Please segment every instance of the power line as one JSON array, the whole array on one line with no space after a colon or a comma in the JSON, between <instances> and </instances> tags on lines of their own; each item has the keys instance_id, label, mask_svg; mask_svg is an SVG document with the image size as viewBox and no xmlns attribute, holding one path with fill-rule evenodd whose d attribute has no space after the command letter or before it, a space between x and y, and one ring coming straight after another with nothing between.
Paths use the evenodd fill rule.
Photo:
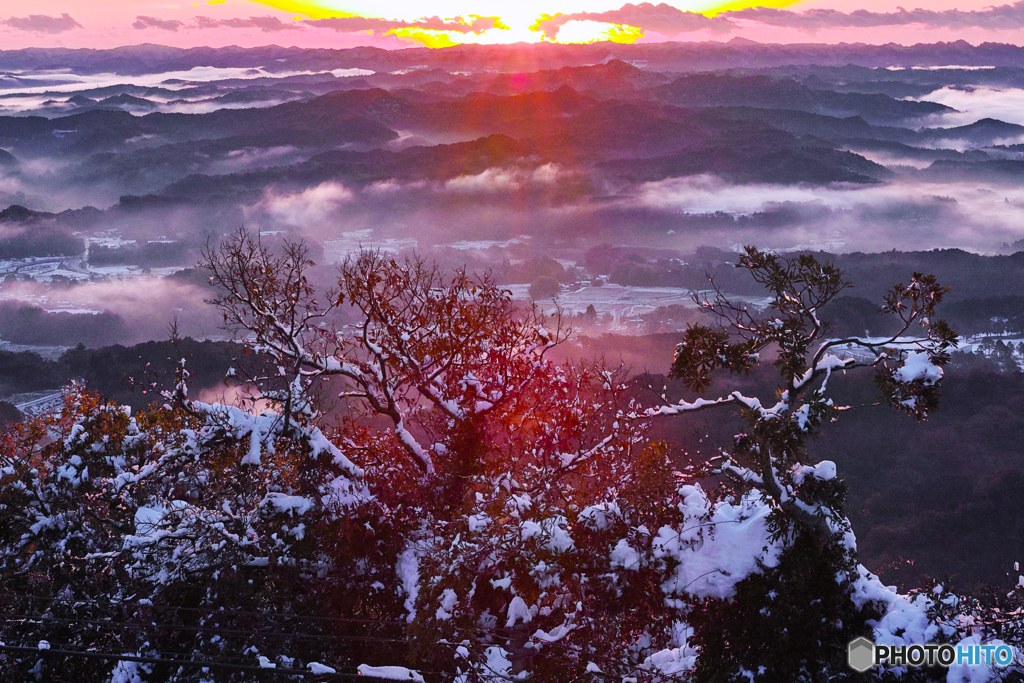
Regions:
<instances>
[{"instance_id":1,"label":"power line","mask_svg":"<svg viewBox=\"0 0 1024 683\"><path fill-rule=\"evenodd\" d=\"M254 665L235 664L213 661L178 659L166 659L129 655L116 655L96 652L55 649L41 649L29 646L13 646L4 644L0 646L0 651L29 653L41 656L53 656L74 657L182 666L198 668L215 668L252 671L275 675L296 675L329 678L358 679L367 680L364 676L354 673L315 674L303 669L266 668Z\"/></svg>"},{"instance_id":2,"label":"power line","mask_svg":"<svg viewBox=\"0 0 1024 683\"><path fill-rule=\"evenodd\" d=\"M297 676L333 679L357 679L365 681L374 677L355 673L340 672L328 673L314 673L306 669L295 669L275 667L271 668L248 664L236 664L221 661L150 657L124 654L120 655L100 652L48 648L41 649L37 646L17 646L0 643L0 652L18 652L40 656L80 657L84 658L191 667L196 668L216 668L259 672L263 674ZM417 670L417 673L449 677L454 676L451 672Z\"/></svg>"},{"instance_id":3,"label":"power line","mask_svg":"<svg viewBox=\"0 0 1024 683\"><path fill-rule=\"evenodd\" d=\"M160 605L145 603L117 602L103 603L97 600L83 599L66 599L60 596L46 596L23 594L7 591L0 591L0 595L4 595L21 598L67 604L75 603L80 604L91 604L107 608L128 607L145 608L166 611L175 611L198 612L211 615L219 614L283 618L290 619L304 619L316 621L359 623L400 626L405 627L407 622L401 620L385 619L363 619L343 617L332 617L313 615L304 615L295 613L263 612L240 610L229 610L213 607L208 608Z\"/></svg>"},{"instance_id":4,"label":"power line","mask_svg":"<svg viewBox=\"0 0 1024 683\"><path fill-rule=\"evenodd\" d=\"M92 632L90 635L97 639L98 642L93 642L89 645L94 645L113 642L114 643L120 645L120 640L116 638L116 634L105 634ZM159 653L164 659L178 657L189 657L193 653L183 652L174 652L160 651ZM145 625L121 624L111 624L111 626L115 626L122 629L127 628L145 632ZM244 657L235 657L227 655L220 655L220 660L225 662L234 661L246 662L251 660ZM26 637L26 634L22 633L20 637Z\"/></svg>"},{"instance_id":5,"label":"power line","mask_svg":"<svg viewBox=\"0 0 1024 683\"><path fill-rule=\"evenodd\" d=\"M152 622L148 624L96 619L75 619L18 613L5 614L0 610L0 618L10 625L28 622L66 624L89 624L102 629L128 629L145 632L150 629L163 630L174 630L217 635L234 635L261 638L286 638L384 643L391 644L409 644L410 640L372 636L269 632L223 628L216 625L200 627ZM316 674L301 669L265 668L249 664L235 663L226 660L247 661L241 658L224 657L219 660L184 659L188 653L153 653L164 657L149 657L64 649L52 649L40 650L36 647L7 645L0 642L0 652L23 653L54 657L75 657L202 668L217 668L266 673L277 675L322 677L327 679L368 678L354 673ZM210 619L221 617L246 616L300 621L305 620L329 623L350 623L368 626L406 626L405 621L344 618L286 613L169 606L128 602L103 602L88 599L78 600L62 596L46 596L0 591L0 595L48 603L50 608L63 607L92 606L101 612L125 608L140 610L146 608L166 612L184 612L199 613ZM437 671L420 671L442 677L453 677L454 673Z\"/></svg>"},{"instance_id":6,"label":"power line","mask_svg":"<svg viewBox=\"0 0 1024 683\"><path fill-rule=\"evenodd\" d=\"M209 633L213 635L236 635L265 637L272 636L306 639L343 640L369 642L408 643L405 639L336 634L309 634L298 632L267 632L257 629L251 630L222 628L218 626L205 627L170 624L121 622L106 620L74 619L25 614L9 614L0 613L0 617L7 617L6 623L16 623L20 620L72 624L88 624L106 627L130 628L144 630L152 628L200 633Z\"/></svg>"}]
</instances>

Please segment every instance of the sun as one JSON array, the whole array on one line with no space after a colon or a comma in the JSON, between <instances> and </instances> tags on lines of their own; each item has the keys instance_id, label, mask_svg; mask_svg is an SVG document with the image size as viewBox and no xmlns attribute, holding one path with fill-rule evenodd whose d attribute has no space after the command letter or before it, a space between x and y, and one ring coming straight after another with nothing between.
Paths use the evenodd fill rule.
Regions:
<instances>
[{"instance_id":1,"label":"sun","mask_svg":"<svg viewBox=\"0 0 1024 683\"><path fill-rule=\"evenodd\" d=\"M630 44L645 35L640 27L594 21L571 21L562 26L556 37L546 36L537 23L542 17L585 12L593 13L619 9L624 0L523 0L513 3L488 0L434 0L428 5L423 2L408 0L250 0L257 3L292 13L306 19L320 19L338 17L363 17L412 22L428 17L437 17L470 23L473 17L497 18L496 27L476 32L428 30L418 27L390 29L389 35L418 42L429 47L445 47L458 44L504 44L527 42L585 43L606 40ZM669 3L680 10L714 15L722 11L754 6L767 7L781 7L793 4L799 0L771 0L756 2L745 0L683 0Z\"/></svg>"}]
</instances>

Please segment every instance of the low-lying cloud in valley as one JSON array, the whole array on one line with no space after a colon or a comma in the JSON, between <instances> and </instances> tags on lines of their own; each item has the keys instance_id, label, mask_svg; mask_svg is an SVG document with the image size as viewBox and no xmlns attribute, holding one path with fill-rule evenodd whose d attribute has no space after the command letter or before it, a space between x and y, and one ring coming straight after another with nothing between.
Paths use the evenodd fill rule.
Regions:
<instances>
[{"instance_id":1,"label":"low-lying cloud in valley","mask_svg":"<svg viewBox=\"0 0 1024 683\"><path fill-rule=\"evenodd\" d=\"M117 280L80 284L68 288L55 290L39 283L7 283L3 289L2 303L42 309L53 313L72 310L77 315L92 315L96 312L106 312L116 317L110 321L116 326L105 338L97 339L101 344L131 344L153 339L166 339L169 324L177 320L181 334L201 338L220 338L223 334L220 328L222 321L214 308L204 303L204 298L210 294L195 284L172 278L151 276L134 278L128 282ZM50 344L68 343L73 346L79 339L58 339L49 340Z\"/></svg>"},{"instance_id":2,"label":"low-lying cloud in valley","mask_svg":"<svg viewBox=\"0 0 1024 683\"><path fill-rule=\"evenodd\" d=\"M978 87L944 87L931 92L921 99L946 105L959 111L956 113L946 114L941 117L941 125L962 125L974 122L983 118L992 118L1011 123L1024 125L1024 89L977 86Z\"/></svg>"},{"instance_id":3,"label":"low-lying cloud in valley","mask_svg":"<svg viewBox=\"0 0 1024 683\"><path fill-rule=\"evenodd\" d=\"M693 214L725 213L755 218L748 227L718 229L718 236L706 235L707 241L722 247L750 242L766 247L787 249L797 246L835 251L876 251L891 248L908 251L955 247L986 252L996 251L1001 243L1024 239L1024 189L1018 186L995 186L970 183L943 183L904 181L873 187L807 187L731 184L709 175L647 183L639 189L636 205L667 213L682 211Z\"/></svg>"},{"instance_id":4,"label":"low-lying cloud in valley","mask_svg":"<svg viewBox=\"0 0 1024 683\"><path fill-rule=\"evenodd\" d=\"M867 66L749 67L749 73L692 71L690 48L574 47L535 72L502 71L506 54L481 48L470 52L315 54L285 48L233 55L218 66L191 64L180 55L133 73L9 71L0 104L27 115L0 119L0 203L19 205L5 213L2 235L52 235L59 254L33 243L28 268L12 241L1 293L7 300L47 310L104 311L128 341L160 336L176 314L186 335L218 336L217 319L203 302L205 282L201 273L171 274L194 265L204 246L241 227L261 232L274 249L285 239L307 238L315 261L332 264L363 244L396 251L413 248L446 264L499 269L525 292L535 275L522 275L523 264L550 257L569 270L604 243L681 258L703 245L728 250L747 243L782 250L806 248L843 252L958 248L993 254L1024 238L1024 184L1022 93L1014 84L1024 76L1024 65L994 69L889 69L875 65L876 47L850 48ZM928 67L945 65L945 47L924 46L906 53ZM762 64L763 47L730 45L730 58ZM626 7L639 16L674 16L662 6ZM565 15L548 28L594 18ZM68 246L89 241L89 255Z\"/></svg>"},{"instance_id":5,"label":"low-lying cloud in valley","mask_svg":"<svg viewBox=\"0 0 1024 683\"><path fill-rule=\"evenodd\" d=\"M343 207L353 201L355 195L340 183L334 182L327 182L299 193L287 194L278 194L271 189L261 202L248 210L247 215L257 220L262 229L277 227L298 228L303 230L320 229L324 226L338 223Z\"/></svg>"}]
</instances>

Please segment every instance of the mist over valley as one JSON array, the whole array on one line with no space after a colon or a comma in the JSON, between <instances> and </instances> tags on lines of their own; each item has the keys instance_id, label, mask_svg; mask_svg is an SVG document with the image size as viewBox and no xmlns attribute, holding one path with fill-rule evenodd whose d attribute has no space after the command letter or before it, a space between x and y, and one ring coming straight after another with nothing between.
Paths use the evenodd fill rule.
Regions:
<instances>
[{"instance_id":1,"label":"mist over valley","mask_svg":"<svg viewBox=\"0 0 1024 683\"><path fill-rule=\"evenodd\" d=\"M260 424L278 403L347 435L342 450L387 423L394 452L428 469L451 458L458 483L433 490L431 504L461 506L462 485L513 491L519 483L479 484L480 472L450 455L475 435L445 433L472 411L504 410L508 377L485 389L479 375L519 367L507 358L451 382L405 398L423 433L438 441L423 449L406 429L395 398L366 378L396 362L420 382L427 372L402 355L431 330L456 328L479 296L500 311L478 336L505 334L552 367L577 368L599 390L620 392L603 404L566 391L565 405L617 409L595 453L644 419L654 417L640 463L677 483L746 444L812 379L824 383L784 437L833 469L792 464L792 486L777 494L789 507L805 481L845 512L859 542L848 554L900 589L969 590L1016 599L1010 570L1024 544L1024 447L1024 48L1002 44L763 44L737 39L707 43L468 45L438 49L172 48L146 44L109 50L36 49L0 51L0 427L25 423L74 402L82 386L127 407L123 422L159 431L179 404L201 406L179 418L196 434L207 410L257 466L261 456L258 428L328 454L325 435ZM369 537L396 510L419 519L389 497L420 475L395 457L369 474L388 484L375 500L389 511L351 526ZM778 374L794 367L784 334L807 331L835 352L779 389ZM268 316L238 291L308 306L301 334ZM381 350L367 320L386 320L391 306L416 320L412 335L378 324L397 348ZM786 533L765 532L748 575L780 566L769 551ZM736 487L701 499L716 510L756 508ZM482 362L497 341L474 339L445 372ZM788 318L782 314L792 284L825 294ZM882 368L883 379L851 379L826 403L824 389L858 367ZM262 289L245 276L288 271L300 284ZM443 622L455 603L434 585L429 612ZM697 412L717 402L737 404L720 422ZM304 538L301 524L274 536L275 549ZM318 490L356 501L339 476ZM613 543L616 571L625 577L631 555ZM726 321L743 333L719 338L706 326ZM631 543L653 543L644 524L631 526ZM712 370L725 398L705 401ZM357 347L365 368L334 361ZM730 466L720 465L712 481L730 487ZM499 517L469 517L473 534ZM643 488L623 473L621 496ZM685 515L704 492L686 489ZM832 492L836 463L848 487ZM527 496L506 518L530 514ZM482 591L505 590L496 572ZM543 550L553 565L568 547ZM118 475L133 486L149 472ZM341 456L330 466L363 471ZM312 338L309 354L287 345ZM564 453L559 478L577 462ZM310 409L302 381L321 403ZM559 404L544 419L566 420ZM375 285L359 291L353 272ZM573 440L592 426L580 417ZM907 363L884 376L895 356ZM709 590L700 600L735 596ZM377 411L355 411L359 399ZM261 556L243 570L272 562Z\"/></svg>"}]
</instances>

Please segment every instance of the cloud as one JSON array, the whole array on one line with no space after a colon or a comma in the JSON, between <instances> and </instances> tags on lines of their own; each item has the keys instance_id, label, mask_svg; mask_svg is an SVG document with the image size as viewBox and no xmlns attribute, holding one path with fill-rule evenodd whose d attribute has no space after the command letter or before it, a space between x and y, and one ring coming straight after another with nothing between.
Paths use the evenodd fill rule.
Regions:
<instances>
[{"instance_id":1,"label":"cloud","mask_svg":"<svg viewBox=\"0 0 1024 683\"><path fill-rule=\"evenodd\" d=\"M602 12L583 12L567 14L560 14L541 20L531 28L542 30L547 38L551 39L555 37L563 25L571 21L591 21L630 26L644 30L656 32L672 39L682 33L709 30L716 33L728 33L737 27L730 19L720 16L711 18L699 13L683 11L664 3L656 5L644 2L636 5L629 3L617 10Z\"/></svg>"},{"instance_id":2,"label":"cloud","mask_svg":"<svg viewBox=\"0 0 1024 683\"><path fill-rule=\"evenodd\" d=\"M163 20L158 18L146 16L137 16L136 20L132 25L133 29L142 30L150 28L155 28L163 30L176 32L180 28L184 26L184 22L176 20Z\"/></svg>"},{"instance_id":3,"label":"cloud","mask_svg":"<svg viewBox=\"0 0 1024 683\"><path fill-rule=\"evenodd\" d=\"M301 24L296 22L286 22L272 16L262 16L258 17L252 16L247 19L237 18L223 19L219 20L204 16L196 16L194 28L202 29L221 28L257 28L268 33L289 30L298 30L302 28Z\"/></svg>"},{"instance_id":4,"label":"cloud","mask_svg":"<svg viewBox=\"0 0 1024 683\"><path fill-rule=\"evenodd\" d=\"M269 148L253 148L237 149L211 160L210 164L204 172L217 175L241 172L252 169L286 165L303 159L298 149L292 146L277 146Z\"/></svg>"},{"instance_id":5,"label":"cloud","mask_svg":"<svg viewBox=\"0 0 1024 683\"><path fill-rule=\"evenodd\" d=\"M640 184L625 201L625 206L652 211L655 215L710 214L721 212L752 218L751 223L730 228L714 227L697 239L697 244L757 244L774 248L788 248L796 245L848 252L893 249L908 250L937 247L956 247L985 252L994 250L1000 243L1020 239L1021 207L1024 203L1024 188L1017 184L1005 185L955 181L933 182L913 176L898 182L868 187L834 186L818 187L753 184L737 185L711 175L698 175ZM770 230L753 215L761 213L790 218L784 223L770 224Z\"/></svg>"},{"instance_id":6,"label":"cloud","mask_svg":"<svg viewBox=\"0 0 1024 683\"><path fill-rule=\"evenodd\" d=\"M471 176L460 176L447 181L445 185L446 189L458 192L485 192L514 191L519 189L520 185L515 172L503 169L490 168L479 174Z\"/></svg>"},{"instance_id":7,"label":"cloud","mask_svg":"<svg viewBox=\"0 0 1024 683\"><path fill-rule=\"evenodd\" d=\"M650 3L626 4L619 9L605 12L582 12L550 16L539 21L532 28L543 31L549 40L556 36L562 26L571 21L590 21L631 26L646 31L656 32L670 38L685 33L707 30L716 33L728 33L741 27L738 22L747 22L782 28L793 28L810 32L836 28L871 28L913 25L921 25L933 28L953 29L1024 30L1024 0L1015 3L988 7L978 10L935 10L898 8L895 12L875 12L861 9L847 12L831 9L813 9L801 12L765 7L755 7L723 12L712 18L696 12L683 11L664 3L655 5Z\"/></svg>"},{"instance_id":8,"label":"cloud","mask_svg":"<svg viewBox=\"0 0 1024 683\"><path fill-rule=\"evenodd\" d=\"M460 18L443 20L438 17L422 18L413 22L359 16L294 22L285 21L273 16L252 16L245 18L216 19L208 16L197 16L191 24L176 20L165 20L148 16L138 16L133 25L136 29L154 28L171 31L182 29L217 29L221 28L250 29L255 28L267 33L304 29L308 26L333 30L340 33L372 32L382 34L398 29L407 29L433 31L449 31L463 33L479 33L494 28L504 28L497 17L472 17L472 22Z\"/></svg>"},{"instance_id":9,"label":"cloud","mask_svg":"<svg viewBox=\"0 0 1024 683\"><path fill-rule=\"evenodd\" d=\"M415 22L400 21L366 17L355 17L333 18L305 21L308 25L320 28L331 29L338 32L347 33L370 31L381 33L397 29L415 29L437 31L450 31L462 33L478 33L495 28L503 28L496 17L472 17L473 21L469 22L462 19L445 21L436 16L420 19Z\"/></svg>"},{"instance_id":10,"label":"cloud","mask_svg":"<svg viewBox=\"0 0 1024 683\"><path fill-rule=\"evenodd\" d=\"M955 87L944 87L928 94L920 99L947 105L958 111L941 115L941 126L954 126L971 124L983 118L991 118L1010 123L1024 125L1024 89L1016 88L977 87L966 89Z\"/></svg>"},{"instance_id":11,"label":"cloud","mask_svg":"<svg viewBox=\"0 0 1024 683\"><path fill-rule=\"evenodd\" d=\"M353 201L355 195L340 183L329 181L297 193L287 194L278 194L270 189L258 206L253 207L253 211L267 215L278 225L284 225L301 228L308 228L335 224L339 218L338 211L344 205Z\"/></svg>"},{"instance_id":12,"label":"cloud","mask_svg":"<svg viewBox=\"0 0 1024 683\"><path fill-rule=\"evenodd\" d=\"M489 168L477 175L462 175L449 180L444 185L445 190L463 193L502 192L514 192L526 186L540 186L551 185L559 181L565 174L557 164L549 163L531 170L522 168Z\"/></svg>"},{"instance_id":13,"label":"cloud","mask_svg":"<svg viewBox=\"0 0 1024 683\"><path fill-rule=\"evenodd\" d=\"M119 339L117 343L135 343L153 339L166 338L166 326L174 317L178 317L183 335L202 337L217 330L222 318L215 308L204 303L204 298L210 293L204 289L180 280L155 276L142 276L127 280L113 279L96 282L83 282L61 292L61 299L73 308L108 311L121 319L128 328L128 339ZM40 298L49 295L46 285L34 282L10 283L5 290L8 300L38 306Z\"/></svg>"},{"instance_id":14,"label":"cloud","mask_svg":"<svg viewBox=\"0 0 1024 683\"><path fill-rule=\"evenodd\" d=\"M965 10L953 9L940 11L921 9L907 10L900 8L894 12L874 12L866 10L857 10L847 13L830 9L815 9L799 12L762 7L756 7L721 13L720 17L750 21L776 27L801 29L812 32L823 29L840 28L869 28L918 24L934 28L958 29L977 28L992 30L1018 30L1024 27L1024 0L1011 4L987 7L981 10Z\"/></svg>"},{"instance_id":15,"label":"cloud","mask_svg":"<svg viewBox=\"0 0 1024 683\"><path fill-rule=\"evenodd\" d=\"M68 14L64 13L59 17L44 15L32 15L23 18L13 17L0 22L18 30L52 34L56 34L83 27Z\"/></svg>"}]
</instances>

